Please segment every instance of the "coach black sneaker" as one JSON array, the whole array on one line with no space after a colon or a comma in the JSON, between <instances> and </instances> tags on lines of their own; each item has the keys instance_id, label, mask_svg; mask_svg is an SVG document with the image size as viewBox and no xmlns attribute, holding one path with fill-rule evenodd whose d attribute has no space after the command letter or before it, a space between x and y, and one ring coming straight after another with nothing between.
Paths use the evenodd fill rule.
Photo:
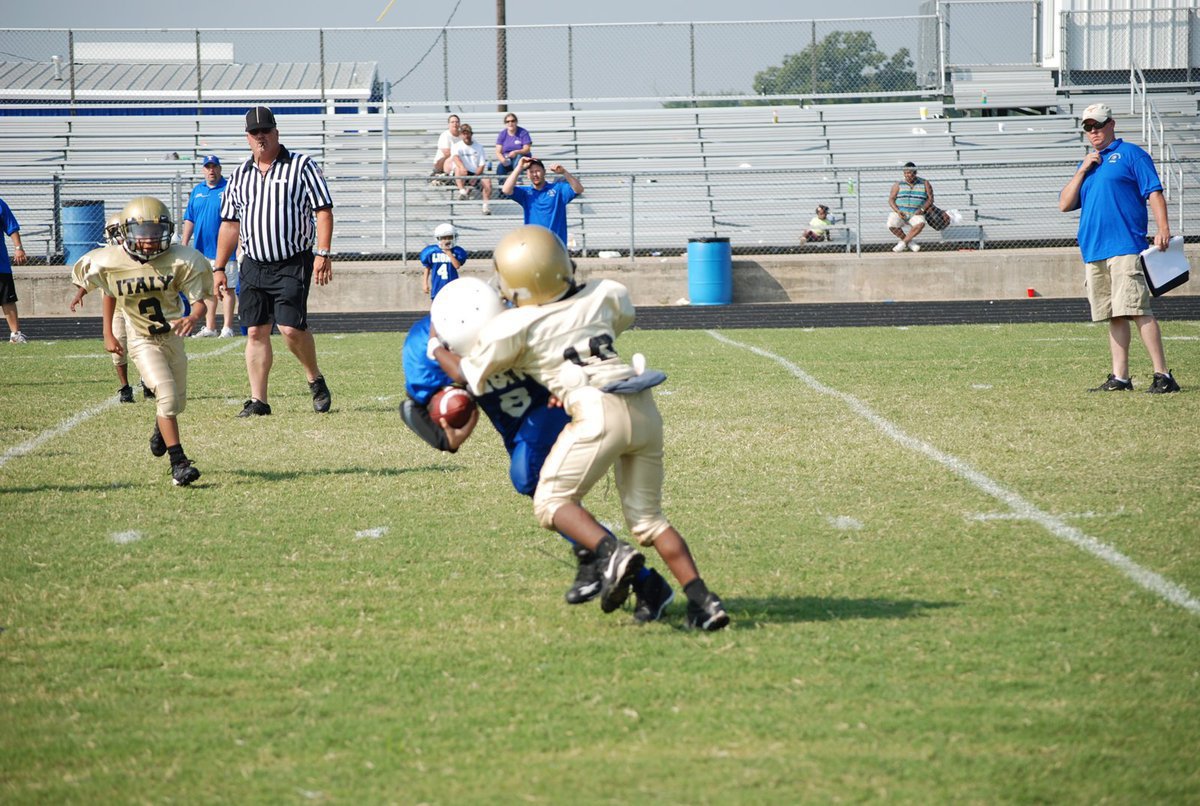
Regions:
<instances>
[{"instance_id":1,"label":"coach black sneaker","mask_svg":"<svg viewBox=\"0 0 1200 806\"><path fill-rule=\"evenodd\" d=\"M172 477L174 486L186 486L200 478L201 472L194 466L190 460L184 459L183 461L172 464Z\"/></svg>"},{"instance_id":2,"label":"coach black sneaker","mask_svg":"<svg viewBox=\"0 0 1200 806\"><path fill-rule=\"evenodd\" d=\"M160 457L167 453L167 447L159 429L156 423L149 441L150 450L153 456Z\"/></svg>"},{"instance_id":3,"label":"coach black sneaker","mask_svg":"<svg viewBox=\"0 0 1200 806\"><path fill-rule=\"evenodd\" d=\"M701 605L689 600L687 611L687 625L692 628L708 631L718 631L729 624L730 619L721 602L715 595L710 592L705 595Z\"/></svg>"},{"instance_id":4,"label":"coach black sneaker","mask_svg":"<svg viewBox=\"0 0 1200 806\"><path fill-rule=\"evenodd\" d=\"M1169 371L1165 374L1155 373L1153 382L1146 392L1152 394L1158 394L1180 392L1180 387Z\"/></svg>"},{"instance_id":5,"label":"coach black sneaker","mask_svg":"<svg viewBox=\"0 0 1200 806\"><path fill-rule=\"evenodd\" d=\"M312 395L314 412L323 413L330 411L331 401L331 395L323 376L319 376L308 384Z\"/></svg>"},{"instance_id":6,"label":"coach black sneaker","mask_svg":"<svg viewBox=\"0 0 1200 806\"><path fill-rule=\"evenodd\" d=\"M139 384L142 389L143 399L155 399L155 395L154 391L147 387L144 380L139 382Z\"/></svg>"},{"instance_id":7,"label":"coach black sneaker","mask_svg":"<svg viewBox=\"0 0 1200 806\"><path fill-rule=\"evenodd\" d=\"M1124 380L1117 379L1111 372L1104 383L1087 391L1092 392L1133 391L1132 379Z\"/></svg>"},{"instance_id":8,"label":"coach black sneaker","mask_svg":"<svg viewBox=\"0 0 1200 806\"><path fill-rule=\"evenodd\" d=\"M571 605L581 604L592 600L600 593L602 568L599 560L590 552L585 552L588 557L580 557L576 576L572 585L566 592L564 596L566 602Z\"/></svg>"},{"instance_id":9,"label":"coach black sneaker","mask_svg":"<svg viewBox=\"0 0 1200 806\"><path fill-rule=\"evenodd\" d=\"M668 582L656 571L651 569L645 579L641 581L636 580L633 584L636 605L634 612L634 619L641 624L659 620L674 598L674 591Z\"/></svg>"},{"instance_id":10,"label":"coach black sneaker","mask_svg":"<svg viewBox=\"0 0 1200 806\"><path fill-rule=\"evenodd\" d=\"M119 403L134 403L133 391L130 385L127 384L118 389Z\"/></svg>"},{"instance_id":11,"label":"coach black sneaker","mask_svg":"<svg viewBox=\"0 0 1200 806\"><path fill-rule=\"evenodd\" d=\"M599 597L602 612L611 613L620 607L627 599L632 583L638 572L644 565L645 560L643 555L625 542L617 542L616 546L609 555L599 560L603 567Z\"/></svg>"},{"instance_id":12,"label":"coach black sneaker","mask_svg":"<svg viewBox=\"0 0 1200 806\"><path fill-rule=\"evenodd\" d=\"M242 418L254 416L265 416L271 414L271 407L266 403L253 398L246 401L243 409L237 416Z\"/></svg>"}]
</instances>

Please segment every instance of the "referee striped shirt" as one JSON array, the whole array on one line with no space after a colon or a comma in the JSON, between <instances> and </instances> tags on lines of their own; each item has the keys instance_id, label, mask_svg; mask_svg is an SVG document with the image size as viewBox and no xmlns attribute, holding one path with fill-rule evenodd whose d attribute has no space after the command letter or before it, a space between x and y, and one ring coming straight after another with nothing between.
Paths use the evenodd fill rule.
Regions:
<instances>
[{"instance_id":1,"label":"referee striped shirt","mask_svg":"<svg viewBox=\"0 0 1200 806\"><path fill-rule=\"evenodd\" d=\"M316 234L314 211L333 208L332 197L321 170L311 158L281 146L279 155L265 174L259 170L253 157L238 166L229 177L221 208L221 219L240 222L239 250L259 262L280 262L313 246Z\"/></svg>"}]
</instances>

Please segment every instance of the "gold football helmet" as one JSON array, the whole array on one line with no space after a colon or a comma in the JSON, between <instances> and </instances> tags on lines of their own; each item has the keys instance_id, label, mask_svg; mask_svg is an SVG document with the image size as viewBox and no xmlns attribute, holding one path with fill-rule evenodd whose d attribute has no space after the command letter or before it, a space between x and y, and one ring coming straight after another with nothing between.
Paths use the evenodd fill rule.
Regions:
<instances>
[{"instance_id":1,"label":"gold football helmet","mask_svg":"<svg viewBox=\"0 0 1200 806\"><path fill-rule=\"evenodd\" d=\"M174 225L167 206L154 197L142 196L132 199L120 213L120 233L123 238L123 245L128 254L146 262L169 248L174 232Z\"/></svg>"},{"instance_id":2,"label":"gold football helmet","mask_svg":"<svg viewBox=\"0 0 1200 806\"><path fill-rule=\"evenodd\" d=\"M494 265L499 278L501 296L516 307L542 304L560 300L575 288L574 265L564 245L552 231L537 225L526 225L514 230L500 240L494 251Z\"/></svg>"},{"instance_id":3,"label":"gold football helmet","mask_svg":"<svg viewBox=\"0 0 1200 806\"><path fill-rule=\"evenodd\" d=\"M120 245L124 239L121 233L121 215L119 213L112 216L106 223L104 229L106 243L110 245Z\"/></svg>"}]
</instances>

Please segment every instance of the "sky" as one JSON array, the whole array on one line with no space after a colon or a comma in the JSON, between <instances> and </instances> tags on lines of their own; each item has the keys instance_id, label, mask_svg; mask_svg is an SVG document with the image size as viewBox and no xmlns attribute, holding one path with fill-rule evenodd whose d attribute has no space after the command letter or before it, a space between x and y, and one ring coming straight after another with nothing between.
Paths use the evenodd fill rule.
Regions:
<instances>
[{"instance_id":1,"label":"sky","mask_svg":"<svg viewBox=\"0 0 1200 806\"><path fill-rule=\"evenodd\" d=\"M123 0L119 4L65 0L61 2L26 2L6 4L2 26L18 28L187 28L396 27L442 27L458 4L450 24L454 26L494 25L496 20L497 0L445 0L441 2L394 0L389 9L387 0L264 0L248 5L242 0L206 0L184 3L167 0ZM606 0L599 2L552 0L507 0L506 9L508 25L691 21L763 20L912 15L918 13L918 0L850 0L836 5L812 0L739 0L735 3L700 0L682 2L675 0ZM376 20L387 9L381 23Z\"/></svg>"}]
</instances>

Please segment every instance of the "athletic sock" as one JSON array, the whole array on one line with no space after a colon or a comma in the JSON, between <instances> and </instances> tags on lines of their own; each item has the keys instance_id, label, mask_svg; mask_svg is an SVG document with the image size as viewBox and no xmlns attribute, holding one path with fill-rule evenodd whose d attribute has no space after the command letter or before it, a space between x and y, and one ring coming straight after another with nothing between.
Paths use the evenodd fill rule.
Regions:
<instances>
[{"instance_id":1,"label":"athletic sock","mask_svg":"<svg viewBox=\"0 0 1200 806\"><path fill-rule=\"evenodd\" d=\"M172 465L174 465L187 461L187 458L182 448L181 443L173 446L168 446L167 451Z\"/></svg>"},{"instance_id":2,"label":"athletic sock","mask_svg":"<svg viewBox=\"0 0 1200 806\"><path fill-rule=\"evenodd\" d=\"M697 577L682 588L688 600L699 605L703 604L709 592L702 578Z\"/></svg>"}]
</instances>

